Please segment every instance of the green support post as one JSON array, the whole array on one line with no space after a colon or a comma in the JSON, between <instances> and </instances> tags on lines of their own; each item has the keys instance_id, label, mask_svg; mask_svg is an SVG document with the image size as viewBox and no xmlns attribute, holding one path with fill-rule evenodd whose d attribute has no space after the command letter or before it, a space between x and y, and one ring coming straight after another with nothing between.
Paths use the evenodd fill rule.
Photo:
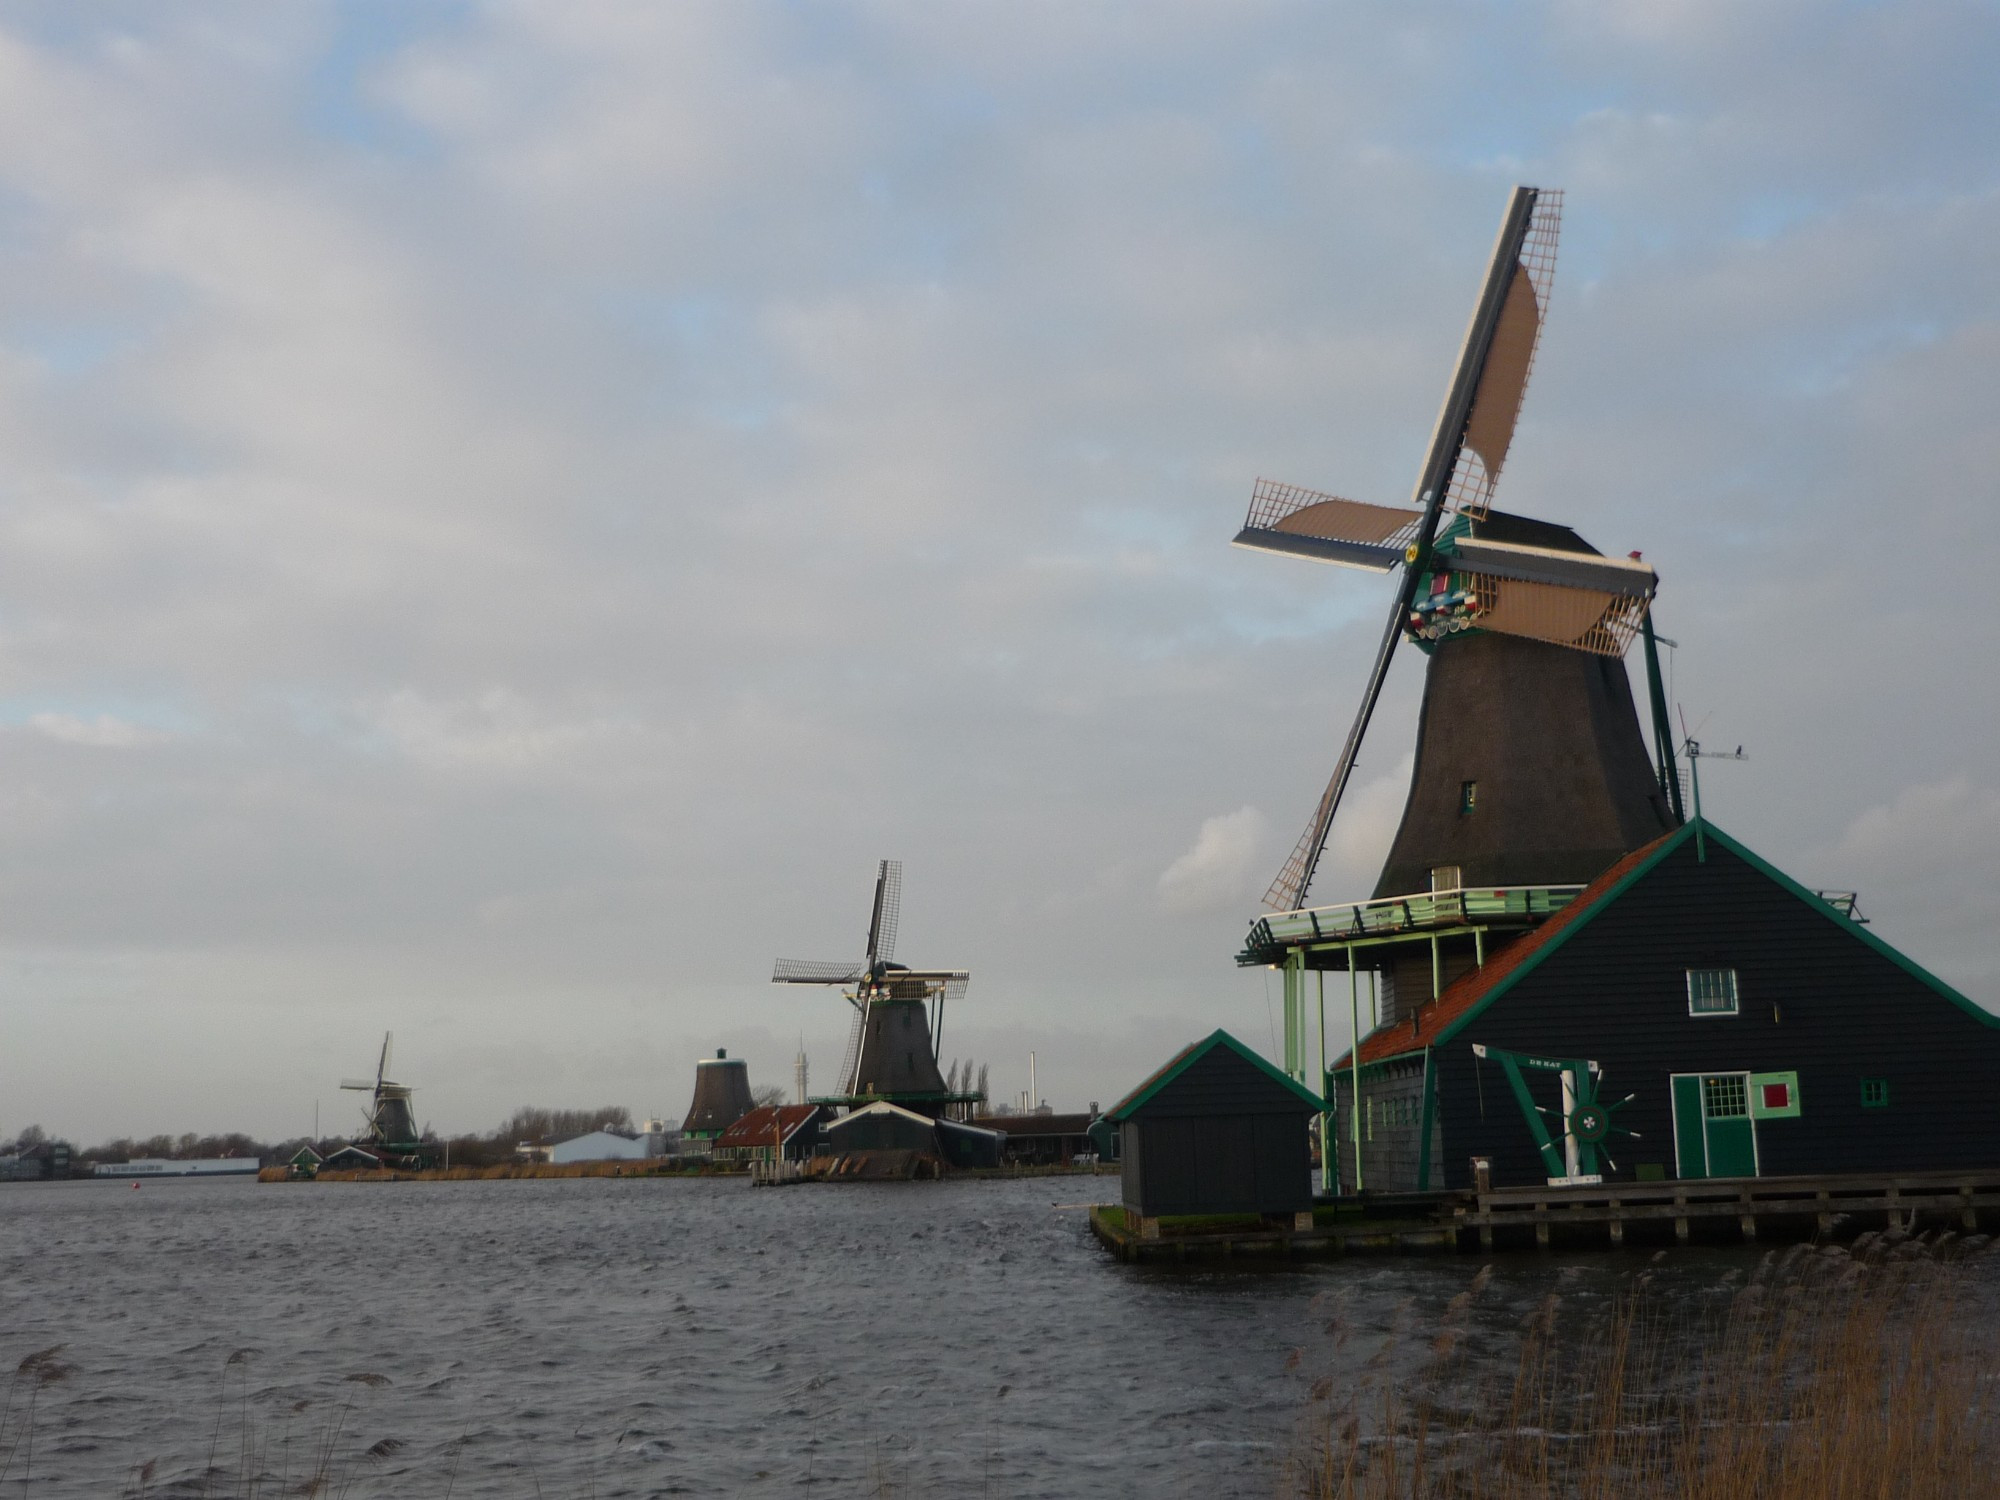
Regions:
<instances>
[{"instance_id":1,"label":"green support post","mask_svg":"<svg viewBox=\"0 0 2000 1500\"><path fill-rule=\"evenodd\" d=\"M1350 1101L1350 1117L1355 1173L1354 1184L1357 1195L1363 1188L1359 1043L1358 974L1354 966L1354 953L1351 947L1347 950L1350 978L1352 1031L1350 1053L1351 1068Z\"/></svg>"},{"instance_id":2,"label":"green support post","mask_svg":"<svg viewBox=\"0 0 2000 1500\"><path fill-rule=\"evenodd\" d=\"M1430 1181L1431 1149L1436 1110L1436 1082L1433 1061L1433 1049L1426 1047L1425 1052L1422 1091L1422 1107L1419 1157L1416 1180L1416 1191L1423 1192L1429 1191Z\"/></svg>"},{"instance_id":3,"label":"green support post","mask_svg":"<svg viewBox=\"0 0 2000 1500\"><path fill-rule=\"evenodd\" d=\"M1301 949L1295 948L1286 954L1284 969L1284 1072L1295 1080L1303 1081L1302 1061L1300 1040L1301 1000L1304 954Z\"/></svg>"},{"instance_id":4,"label":"green support post","mask_svg":"<svg viewBox=\"0 0 2000 1500\"><path fill-rule=\"evenodd\" d=\"M1663 794L1668 798L1677 824L1686 820L1678 778L1667 704L1661 675L1655 634L1649 607L1642 616L1642 629L1651 711L1653 722L1657 773Z\"/></svg>"},{"instance_id":5,"label":"green support post","mask_svg":"<svg viewBox=\"0 0 2000 1500\"><path fill-rule=\"evenodd\" d=\"M1316 1076L1319 1086L1314 1092L1323 1094L1326 1088L1327 1058L1324 970L1317 970L1318 1027L1319 1039L1318 1070ZM1337 1182L1331 1151L1332 1139L1327 1112L1323 1110L1319 1116L1318 1127L1323 1191L1330 1175Z\"/></svg>"}]
</instances>

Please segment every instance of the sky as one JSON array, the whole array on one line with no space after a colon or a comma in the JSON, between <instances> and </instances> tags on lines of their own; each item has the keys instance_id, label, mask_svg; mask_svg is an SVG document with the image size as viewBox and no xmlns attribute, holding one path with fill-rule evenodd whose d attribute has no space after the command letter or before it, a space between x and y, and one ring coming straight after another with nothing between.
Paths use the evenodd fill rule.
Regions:
<instances>
[{"instance_id":1,"label":"sky","mask_svg":"<svg viewBox=\"0 0 2000 1500\"><path fill-rule=\"evenodd\" d=\"M768 984L773 959L858 957L878 858L905 862L901 959L974 972L941 1050L985 1063L1000 1098L1030 1086L1060 1109L1113 1100L1182 1044L1219 1026L1272 1050L1274 984L1232 958L1333 764L1390 599L1383 579L1228 547L1260 475L1388 504L1407 500L1508 190L1519 181L1566 190L1561 264L1533 385L1496 501L1655 564L1675 699L1701 738L1749 757L1706 767L1708 815L1808 885L1857 889L1874 931L1986 1005L2000 1009L2000 611L1991 606L2000 377L2000 11L1987 4L969 4L10 4L0 29L0 1135L33 1123L74 1139L236 1129L274 1139L347 1124L386 1029L423 1122L483 1132L523 1103L681 1115L698 1058L724 1047L782 1086L801 1046L827 1087L846 1033L836 994ZM1422 659L1403 654L1312 899L1366 896L1401 808Z\"/></svg>"}]
</instances>

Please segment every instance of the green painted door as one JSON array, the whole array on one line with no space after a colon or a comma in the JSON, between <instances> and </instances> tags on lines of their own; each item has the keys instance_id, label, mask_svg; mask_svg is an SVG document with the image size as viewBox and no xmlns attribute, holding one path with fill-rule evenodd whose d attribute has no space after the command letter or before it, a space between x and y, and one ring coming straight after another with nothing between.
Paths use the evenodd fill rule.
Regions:
<instances>
[{"instance_id":1,"label":"green painted door","mask_svg":"<svg viewBox=\"0 0 2000 1500\"><path fill-rule=\"evenodd\" d=\"M1754 1124L1749 1113L1748 1074L1702 1075L1700 1082L1708 1177L1747 1177L1757 1175Z\"/></svg>"},{"instance_id":2,"label":"green painted door","mask_svg":"<svg viewBox=\"0 0 2000 1500\"><path fill-rule=\"evenodd\" d=\"M1677 1171L1680 1178L1699 1178L1707 1175L1707 1155L1702 1112L1701 1081L1697 1075L1677 1075L1672 1078Z\"/></svg>"}]
</instances>

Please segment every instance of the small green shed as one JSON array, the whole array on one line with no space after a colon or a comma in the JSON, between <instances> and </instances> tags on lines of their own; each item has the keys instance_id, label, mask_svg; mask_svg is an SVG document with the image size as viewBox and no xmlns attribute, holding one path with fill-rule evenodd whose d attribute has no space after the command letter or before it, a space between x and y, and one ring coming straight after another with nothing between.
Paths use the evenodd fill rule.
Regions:
<instances>
[{"instance_id":1,"label":"small green shed","mask_svg":"<svg viewBox=\"0 0 2000 1500\"><path fill-rule=\"evenodd\" d=\"M1313 1202L1309 1125L1325 1109L1320 1098L1225 1031L1219 1030L1185 1049L1104 1115L1120 1132L1124 1207L1144 1222L1165 1215L1245 1213L1294 1216L1309 1213Z\"/></svg>"}]
</instances>

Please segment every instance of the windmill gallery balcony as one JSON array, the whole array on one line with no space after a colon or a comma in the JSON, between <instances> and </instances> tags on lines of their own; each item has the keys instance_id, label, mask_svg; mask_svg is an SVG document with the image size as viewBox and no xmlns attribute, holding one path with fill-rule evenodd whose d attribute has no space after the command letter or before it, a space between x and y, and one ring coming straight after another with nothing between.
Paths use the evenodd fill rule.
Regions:
<instances>
[{"instance_id":1,"label":"windmill gallery balcony","mask_svg":"<svg viewBox=\"0 0 2000 1500\"><path fill-rule=\"evenodd\" d=\"M1299 948L1335 947L1429 936L1470 929L1515 929L1534 926L1563 909L1584 887L1578 883L1561 885L1461 888L1426 891L1349 903L1266 914L1253 924L1237 961L1242 966L1283 965L1288 951Z\"/></svg>"}]
</instances>

